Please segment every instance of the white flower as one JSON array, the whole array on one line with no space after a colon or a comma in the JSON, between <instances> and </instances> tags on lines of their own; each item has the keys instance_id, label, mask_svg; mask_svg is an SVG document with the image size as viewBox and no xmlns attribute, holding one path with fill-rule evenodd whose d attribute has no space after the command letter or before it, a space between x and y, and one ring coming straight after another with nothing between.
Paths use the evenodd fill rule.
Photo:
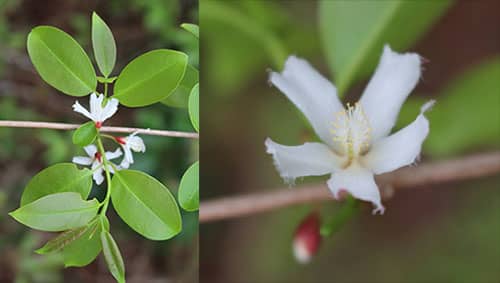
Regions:
<instances>
[{"instance_id":1,"label":"white flower","mask_svg":"<svg viewBox=\"0 0 500 283\"><path fill-rule=\"evenodd\" d=\"M433 101L425 104L414 122L388 137L394 125L401 106L420 78L421 72L421 59L417 54L411 53L399 54L394 52L386 44L379 64L375 72L358 103L345 109L338 98L335 87L309 65L306 61L293 56L288 58L282 73L271 72L270 81L284 93L304 114L323 143L308 143L298 146L288 146L277 144L268 138L265 143L268 153L272 154L277 168L283 178L289 181L299 177L332 174L326 185L337 199L340 191L345 190L356 198L374 203L375 208L372 213L384 213L378 188L374 180L374 175L392 171L415 162L421 150L421 146L429 131L429 123L423 113L432 106Z\"/></svg>"},{"instance_id":2,"label":"white flower","mask_svg":"<svg viewBox=\"0 0 500 283\"><path fill-rule=\"evenodd\" d=\"M142 138L141 138L137 136L136 137L137 131L133 133L126 137L115 137L115 139L122 147L124 151L124 158L120 165L120 167L125 168L129 168L130 164L133 164L134 162L132 151L137 152L145 152L146 148Z\"/></svg>"},{"instance_id":3,"label":"white flower","mask_svg":"<svg viewBox=\"0 0 500 283\"><path fill-rule=\"evenodd\" d=\"M81 165L91 165L91 169L93 170L93 178L98 186L104 181L103 171L104 172L102 156L95 145L90 145L83 148L88 155L88 157L80 156L73 157L72 162ZM119 157L123 154L119 148L113 152L105 152L105 156L108 161ZM111 164L108 164L108 170L112 173L116 172Z\"/></svg>"},{"instance_id":4,"label":"white flower","mask_svg":"<svg viewBox=\"0 0 500 283\"><path fill-rule=\"evenodd\" d=\"M84 115L85 116L95 122L97 128L101 127L103 122L110 117L115 114L118 108L119 100L112 98L103 106L104 95L100 94L92 93L90 97L90 112L79 104L77 100L73 105L74 111Z\"/></svg>"}]
</instances>

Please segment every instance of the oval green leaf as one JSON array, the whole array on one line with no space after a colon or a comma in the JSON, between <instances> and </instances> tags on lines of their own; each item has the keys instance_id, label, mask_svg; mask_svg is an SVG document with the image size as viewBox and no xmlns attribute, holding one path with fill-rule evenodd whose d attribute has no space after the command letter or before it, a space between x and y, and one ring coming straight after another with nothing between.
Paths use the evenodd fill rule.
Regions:
<instances>
[{"instance_id":1,"label":"oval green leaf","mask_svg":"<svg viewBox=\"0 0 500 283\"><path fill-rule=\"evenodd\" d=\"M387 43L395 50L404 50L411 46L438 18L450 5L452 1L448 0L438 1L338 1L322 0L318 5L320 21L320 30L328 63L333 72L339 93L343 94L354 81L365 77L373 71L380 57L383 45ZM404 22L404 27L400 24Z\"/></svg>"},{"instance_id":2,"label":"oval green leaf","mask_svg":"<svg viewBox=\"0 0 500 283\"><path fill-rule=\"evenodd\" d=\"M178 197L179 203L182 208L187 211L194 211L198 210L199 206L199 162L197 161L187 169L182 178L180 184L178 193Z\"/></svg>"},{"instance_id":3,"label":"oval green leaf","mask_svg":"<svg viewBox=\"0 0 500 283\"><path fill-rule=\"evenodd\" d=\"M166 98L161 101L164 104L168 106L180 108L187 108L188 104L189 96L194 86L198 83L199 79L199 73L197 69L189 65L188 64L186 71L182 80L180 84L172 94Z\"/></svg>"},{"instance_id":4,"label":"oval green leaf","mask_svg":"<svg viewBox=\"0 0 500 283\"><path fill-rule=\"evenodd\" d=\"M24 206L42 197L52 194L64 192L75 192L80 194L82 199L87 199L88 196L92 187L92 171L85 168L80 171L75 164L69 163L60 163L51 166L41 171L32 178L25 188L22 195L20 205Z\"/></svg>"},{"instance_id":5,"label":"oval green leaf","mask_svg":"<svg viewBox=\"0 0 500 283\"><path fill-rule=\"evenodd\" d=\"M116 45L115 40L112 33L110 29L102 19L94 12L92 15L92 44L96 61L99 69L103 76L107 78L111 73L115 65L116 59Z\"/></svg>"},{"instance_id":6,"label":"oval green leaf","mask_svg":"<svg viewBox=\"0 0 500 283\"><path fill-rule=\"evenodd\" d=\"M104 224L104 230L109 231L109 222L105 216L101 216L96 223L96 225L92 225L82 236L64 247L63 252L63 259L65 267L80 267L85 266L92 262L98 255L101 252L102 248L100 237L102 230Z\"/></svg>"},{"instance_id":7,"label":"oval green leaf","mask_svg":"<svg viewBox=\"0 0 500 283\"><path fill-rule=\"evenodd\" d=\"M114 87L114 97L118 99L122 105L133 107L139 107L153 104L162 100L169 96L178 86L182 80L186 69L188 56L182 52L164 49L161 49L148 52L136 58L125 67L119 76Z\"/></svg>"},{"instance_id":8,"label":"oval green leaf","mask_svg":"<svg viewBox=\"0 0 500 283\"><path fill-rule=\"evenodd\" d=\"M154 178L140 171L128 170L122 170L113 175L112 184L111 198L115 209L120 217L134 230L145 237L152 240L166 240L178 234L181 230L181 222L180 211L174 198L168 189L164 185Z\"/></svg>"},{"instance_id":9,"label":"oval green leaf","mask_svg":"<svg viewBox=\"0 0 500 283\"><path fill-rule=\"evenodd\" d=\"M199 84L196 84L193 88L189 97L189 103L188 110L191 122L196 131L199 132Z\"/></svg>"},{"instance_id":10,"label":"oval green leaf","mask_svg":"<svg viewBox=\"0 0 500 283\"><path fill-rule=\"evenodd\" d=\"M111 235L108 231L103 230L100 234L100 236L103 252L108 268L115 279L120 283L125 282L125 268L122 256L118 247Z\"/></svg>"},{"instance_id":11,"label":"oval green leaf","mask_svg":"<svg viewBox=\"0 0 500 283\"><path fill-rule=\"evenodd\" d=\"M81 46L69 35L63 31L54 27L46 26L40 26L33 29L28 36L27 43L28 53L33 64L43 80L53 87L66 94L73 96L83 96L87 95L95 90L97 85L97 78L91 62L89 58Z\"/></svg>"},{"instance_id":12,"label":"oval green leaf","mask_svg":"<svg viewBox=\"0 0 500 283\"><path fill-rule=\"evenodd\" d=\"M54 232L68 230L82 226L88 223L97 213L99 206L99 202L95 199L88 201L82 200L80 193L70 192L63 192L45 196L20 208L8 214L19 222L31 228L44 231Z\"/></svg>"},{"instance_id":13,"label":"oval green leaf","mask_svg":"<svg viewBox=\"0 0 500 283\"><path fill-rule=\"evenodd\" d=\"M180 26L185 30L191 33L197 38L199 38L199 26L194 24L188 23L184 23Z\"/></svg>"},{"instance_id":14,"label":"oval green leaf","mask_svg":"<svg viewBox=\"0 0 500 283\"><path fill-rule=\"evenodd\" d=\"M90 121L86 123L81 125L80 127L76 129L72 137L73 144L83 147L93 143L97 136L97 130L93 121Z\"/></svg>"}]
</instances>

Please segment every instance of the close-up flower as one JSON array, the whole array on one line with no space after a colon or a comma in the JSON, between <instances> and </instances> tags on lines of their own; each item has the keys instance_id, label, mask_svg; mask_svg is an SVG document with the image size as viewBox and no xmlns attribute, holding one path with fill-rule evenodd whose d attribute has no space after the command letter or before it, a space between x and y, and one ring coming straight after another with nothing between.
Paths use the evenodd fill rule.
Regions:
<instances>
[{"instance_id":1,"label":"close-up flower","mask_svg":"<svg viewBox=\"0 0 500 283\"><path fill-rule=\"evenodd\" d=\"M85 152L87 153L88 157L84 156L77 156L73 157L72 162L76 164L88 166L90 165L93 172L93 178L97 185L101 185L104 180L104 175L103 177L104 171L103 158L101 153L97 149L96 145L91 145L84 147ZM121 150L119 148L112 152L105 152L105 157L108 162L113 159L119 158L122 154ZM115 172L112 164L108 164L107 167L111 174Z\"/></svg>"},{"instance_id":2,"label":"close-up flower","mask_svg":"<svg viewBox=\"0 0 500 283\"><path fill-rule=\"evenodd\" d=\"M115 137L115 139L121 146L124 152L124 158L120 164L120 168L129 168L130 164L133 164L134 162L132 151L136 152L140 152L144 153L146 151L146 147L143 140L138 135L137 137L137 132L135 132L126 137Z\"/></svg>"},{"instance_id":3,"label":"close-up flower","mask_svg":"<svg viewBox=\"0 0 500 283\"><path fill-rule=\"evenodd\" d=\"M272 154L279 173L286 181L292 181L298 177L332 174L327 184L333 195L338 199L340 190L345 190L356 198L374 203L373 214L383 214L385 209L381 202L380 192L374 179L374 175L390 172L404 166L414 163L419 156L422 144L429 132L429 122L423 114L434 102L425 103L417 117L411 124L391 135L391 130L395 124L400 108L421 77L421 57L414 53L398 54L386 45L377 68L359 101L354 106L348 105L345 109L338 97L336 87L315 70L304 60L291 55L287 60L282 73L271 72L270 81L286 95L308 119L322 143L311 142L298 146L285 146L266 139L267 152Z\"/></svg>"},{"instance_id":4,"label":"close-up flower","mask_svg":"<svg viewBox=\"0 0 500 283\"><path fill-rule=\"evenodd\" d=\"M73 105L74 111L79 113L83 115L91 120L95 122L96 128L100 128L105 120L109 119L112 116L117 112L118 108L119 101L117 99L113 98L110 99L103 104L103 101L105 97L103 94L92 93L90 96L90 112L81 105L76 101Z\"/></svg>"}]
</instances>

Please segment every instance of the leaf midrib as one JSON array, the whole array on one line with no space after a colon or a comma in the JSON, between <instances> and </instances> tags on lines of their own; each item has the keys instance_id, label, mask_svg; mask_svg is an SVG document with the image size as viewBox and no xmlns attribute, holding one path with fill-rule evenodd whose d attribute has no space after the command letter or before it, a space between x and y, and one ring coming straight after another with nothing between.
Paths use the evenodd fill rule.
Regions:
<instances>
[{"instance_id":1,"label":"leaf midrib","mask_svg":"<svg viewBox=\"0 0 500 283\"><path fill-rule=\"evenodd\" d=\"M175 62L168 65L164 67L164 68L159 71L152 73L154 74L150 76L136 82L137 83L132 84L126 88L122 90L121 91L121 92L116 94L115 97L118 97L127 96L127 93L137 88L141 85L145 83L145 81L151 80L159 75L165 71L169 69L174 67L179 64L179 62Z\"/></svg>"},{"instance_id":2,"label":"leaf midrib","mask_svg":"<svg viewBox=\"0 0 500 283\"><path fill-rule=\"evenodd\" d=\"M89 85L78 76L57 56L55 54L52 50L39 35L33 35L37 37L42 44L42 45L46 47L46 48L49 52L66 70L82 84L86 87L91 91L93 88L93 87Z\"/></svg>"},{"instance_id":3,"label":"leaf midrib","mask_svg":"<svg viewBox=\"0 0 500 283\"><path fill-rule=\"evenodd\" d=\"M164 221L158 216L154 210L153 210L142 201L130 188L124 181L121 177L120 174L115 174L115 176L117 176L120 183L125 187L127 191L129 191L134 198L138 200L137 201L145 207L147 211L151 212L151 214L153 214L155 218L159 219L161 223L164 223L170 230L170 228L169 224Z\"/></svg>"}]
</instances>

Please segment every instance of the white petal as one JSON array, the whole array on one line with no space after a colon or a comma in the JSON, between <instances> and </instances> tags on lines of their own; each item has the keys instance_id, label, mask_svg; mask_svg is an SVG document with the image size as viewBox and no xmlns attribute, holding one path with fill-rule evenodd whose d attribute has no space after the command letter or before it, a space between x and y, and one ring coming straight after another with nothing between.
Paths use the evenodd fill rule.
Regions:
<instances>
[{"instance_id":1,"label":"white petal","mask_svg":"<svg viewBox=\"0 0 500 283\"><path fill-rule=\"evenodd\" d=\"M95 170L93 174L93 178L97 185L99 185L103 183L104 179L103 173L104 171L102 167L98 169Z\"/></svg>"},{"instance_id":2,"label":"white petal","mask_svg":"<svg viewBox=\"0 0 500 283\"><path fill-rule=\"evenodd\" d=\"M102 110L100 117L100 122L104 121L108 119L116 113L118 109L118 105L119 103L117 99L113 98L109 100L108 100L105 106Z\"/></svg>"},{"instance_id":3,"label":"white petal","mask_svg":"<svg viewBox=\"0 0 500 283\"><path fill-rule=\"evenodd\" d=\"M125 146L122 146L124 153L124 159L130 164L134 163L133 155L129 146L127 145L123 145Z\"/></svg>"},{"instance_id":4,"label":"white petal","mask_svg":"<svg viewBox=\"0 0 500 283\"><path fill-rule=\"evenodd\" d=\"M331 133L332 124L336 112L343 110L343 107L337 96L336 88L310 65L304 60L291 55L286 61L284 69L282 73L271 72L270 77L270 81L286 95L304 114L311 124L317 134L324 143L335 146Z\"/></svg>"},{"instance_id":5,"label":"white petal","mask_svg":"<svg viewBox=\"0 0 500 283\"><path fill-rule=\"evenodd\" d=\"M119 167L119 169L128 169L130 165L130 164L125 157L120 164Z\"/></svg>"},{"instance_id":6,"label":"white petal","mask_svg":"<svg viewBox=\"0 0 500 283\"><path fill-rule=\"evenodd\" d=\"M380 174L392 171L404 166L414 163L420 153L422 144L429 132L429 123L422 112L411 124L388 137L382 139L375 143L370 150L362 160L364 166L371 169L376 174Z\"/></svg>"},{"instance_id":7,"label":"white petal","mask_svg":"<svg viewBox=\"0 0 500 283\"><path fill-rule=\"evenodd\" d=\"M93 93L92 93L90 97L90 111L95 118L99 120L101 115L102 109L102 102L104 98L104 95Z\"/></svg>"},{"instance_id":8,"label":"white petal","mask_svg":"<svg viewBox=\"0 0 500 283\"><path fill-rule=\"evenodd\" d=\"M87 153L89 157L94 158L96 153L97 153L97 147L94 145L89 145L84 147L85 152Z\"/></svg>"},{"instance_id":9,"label":"white petal","mask_svg":"<svg viewBox=\"0 0 500 283\"><path fill-rule=\"evenodd\" d=\"M374 179L373 173L356 165L349 166L349 168L333 173L331 178L327 182L328 186L335 198L339 198L339 192L343 190L347 191L354 197L358 199L371 202L376 208L371 212L374 214L378 212L383 215L385 209L381 202L381 199L379 191Z\"/></svg>"},{"instance_id":10,"label":"white petal","mask_svg":"<svg viewBox=\"0 0 500 283\"><path fill-rule=\"evenodd\" d=\"M319 143L308 143L298 146L287 146L278 144L267 138L265 143L268 153L273 155L275 165L281 176L283 178L288 182L293 182L294 178L305 176L318 176L332 173L334 171L338 168L341 161L326 145Z\"/></svg>"},{"instance_id":11,"label":"white petal","mask_svg":"<svg viewBox=\"0 0 500 283\"><path fill-rule=\"evenodd\" d=\"M402 105L419 80L421 73L421 60L418 54L412 53L399 54L392 51L388 45L386 45L375 73L371 79L362 96L360 102L372 128L372 140L375 141L389 134L396 121L399 112Z\"/></svg>"},{"instance_id":12,"label":"white petal","mask_svg":"<svg viewBox=\"0 0 500 283\"><path fill-rule=\"evenodd\" d=\"M88 165L92 164L93 160L92 158L80 156L75 156L74 158L73 156L72 162L76 164L83 165Z\"/></svg>"},{"instance_id":13,"label":"white petal","mask_svg":"<svg viewBox=\"0 0 500 283\"><path fill-rule=\"evenodd\" d=\"M126 138L126 142L127 144L133 151L138 152L145 152L146 150L145 144L144 143L142 139L134 134L133 134Z\"/></svg>"},{"instance_id":14,"label":"white petal","mask_svg":"<svg viewBox=\"0 0 500 283\"><path fill-rule=\"evenodd\" d=\"M105 152L105 155L107 160L111 160L119 157L122 155L122 150L121 152L120 148L118 148L113 152Z\"/></svg>"},{"instance_id":15,"label":"white petal","mask_svg":"<svg viewBox=\"0 0 500 283\"><path fill-rule=\"evenodd\" d=\"M79 113L83 115L93 121L96 121L95 117L86 109L82 106L80 105L78 101L76 101L73 105L73 109L74 111Z\"/></svg>"},{"instance_id":16,"label":"white petal","mask_svg":"<svg viewBox=\"0 0 500 283\"><path fill-rule=\"evenodd\" d=\"M112 165L109 164L110 163L109 161L107 168L108 168L109 172L113 174L115 173L115 171Z\"/></svg>"}]
</instances>

